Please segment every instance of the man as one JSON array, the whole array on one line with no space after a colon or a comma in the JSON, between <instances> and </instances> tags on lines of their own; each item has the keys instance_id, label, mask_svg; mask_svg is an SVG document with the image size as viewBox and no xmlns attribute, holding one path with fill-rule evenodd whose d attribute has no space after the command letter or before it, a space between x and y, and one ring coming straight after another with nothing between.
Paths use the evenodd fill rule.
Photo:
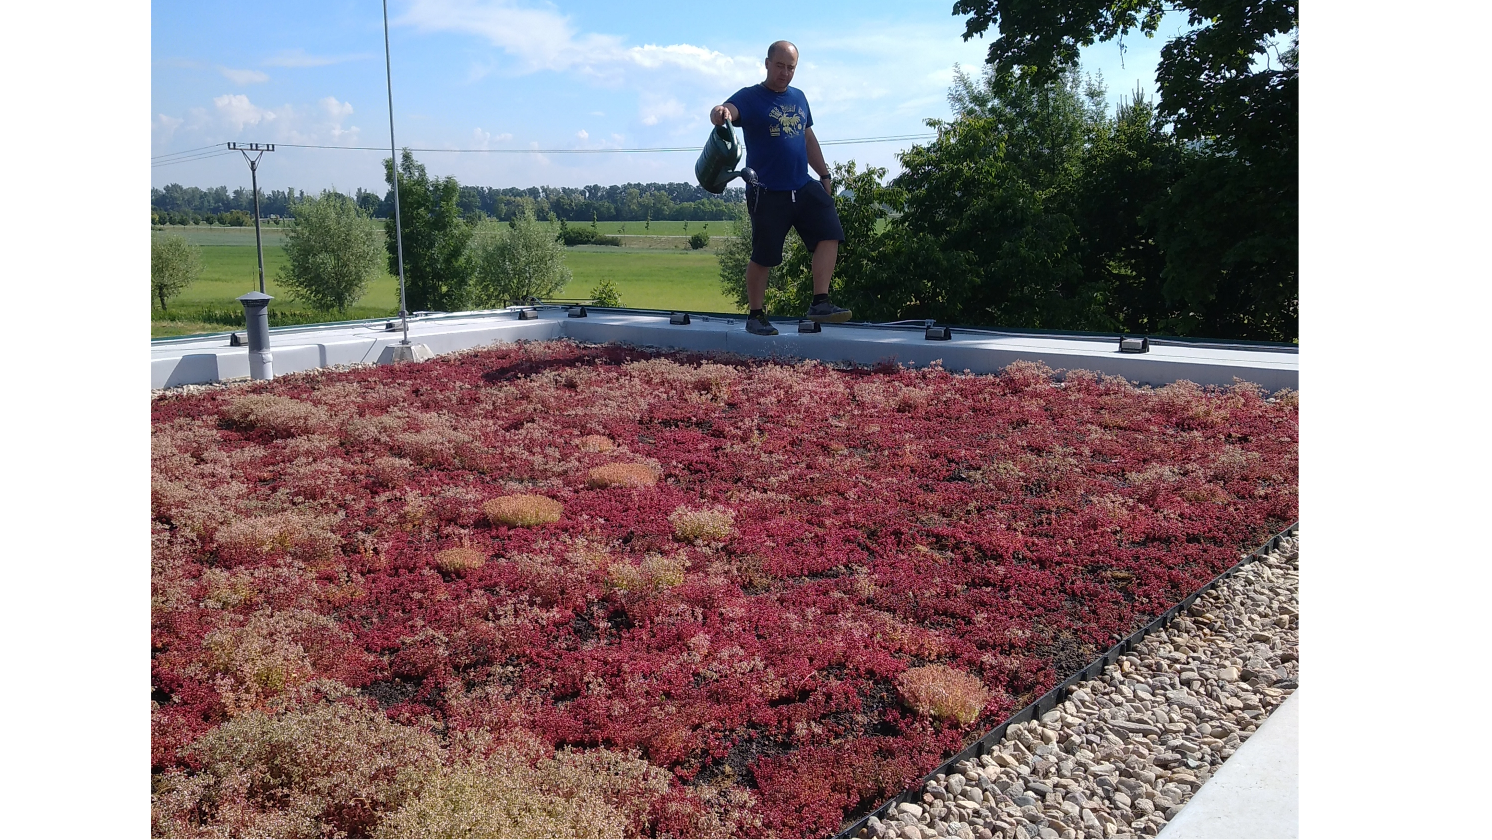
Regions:
<instances>
[{"instance_id":1,"label":"man","mask_svg":"<svg viewBox=\"0 0 1492 840\"><path fill-rule=\"evenodd\" d=\"M812 129L813 121L804 93L790 86L798 61L798 49L788 41L777 41L770 46L765 60L766 78L763 83L742 89L711 110L711 122L718 127L728 120L743 129L747 151L746 165L757 173L758 185L747 187L747 207L752 221L752 251L745 278L750 309L745 329L755 335L778 335L764 313L764 303L770 268L780 264L787 230L794 227L812 255L813 299L805 318L837 324L849 320L853 313L828 302L828 292L843 232L834 204L831 175ZM820 176L817 182L807 174L809 166Z\"/></svg>"}]
</instances>

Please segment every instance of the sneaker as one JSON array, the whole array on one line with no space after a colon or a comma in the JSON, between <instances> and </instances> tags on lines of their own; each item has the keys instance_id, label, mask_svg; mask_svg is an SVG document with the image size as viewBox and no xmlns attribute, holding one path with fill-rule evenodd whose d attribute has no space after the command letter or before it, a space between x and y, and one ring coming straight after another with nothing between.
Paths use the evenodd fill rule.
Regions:
<instances>
[{"instance_id":1,"label":"sneaker","mask_svg":"<svg viewBox=\"0 0 1492 840\"><path fill-rule=\"evenodd\" d=\"M837 323L849 321L853 314L851 310L839 307L828 301L810 305L805 318L816 322Z\"/></svg>"},{"instance_id":2,"label":"sneaker","mask_svg":"<svg viewBox=\"0 0 1492 840\"><path fill-rule=\"evenodd\" d=\"M770 322L764 314L753 317L748 317L746 321L746 329L750 334L769 336L774 336L779 334L778 330L772 326Z\"/></svg>"}]
</instances>

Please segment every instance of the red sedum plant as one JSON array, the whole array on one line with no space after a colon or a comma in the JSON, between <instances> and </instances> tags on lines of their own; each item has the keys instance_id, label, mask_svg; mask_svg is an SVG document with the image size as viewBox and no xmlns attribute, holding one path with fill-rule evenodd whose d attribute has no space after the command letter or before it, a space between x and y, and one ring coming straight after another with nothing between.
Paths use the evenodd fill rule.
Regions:
<instances>
[{"instance_id":1,"label":"red sedum plant","mask_svg":"<svg viewBox=\"0 0 1492 840\"><path fill-rule=\"evenodd\" d=\"M1268 396L1252 386L1135 388L1121 380L1019 362L998 376L959 375L939 369L845 368L549 342L497 347L420 364L290 376L240 389L157 398L152 423L152 753L158 834L444 832L431 815L455 808L504 831L713 836L826 835L914 781L944 758L1204 583L1297 515L1297 405L1294 393ZM572 812L513 781L593 764L622 774ZM280 756L322 720L356 728L358 768L295 752L293 784ZM487 768L522 757L523 769L498 779Z\"/></svg>"}]
</instances>

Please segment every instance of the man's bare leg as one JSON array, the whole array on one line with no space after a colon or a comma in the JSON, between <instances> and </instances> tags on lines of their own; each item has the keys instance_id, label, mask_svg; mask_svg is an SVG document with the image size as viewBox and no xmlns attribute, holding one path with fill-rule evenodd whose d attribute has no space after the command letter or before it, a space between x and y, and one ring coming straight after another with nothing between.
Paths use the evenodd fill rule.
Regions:
<instances>
[{"instance_id":1,"label":"man's bare leg","mask_svg":"<svg viewBox=\"0 0 1492 840\"><path fill-rule=\"evenodd\" d=\"M758 264L753 261L748 261L745 278L748 296L749 308L753 310L764 309L765 293L769 278L770 268ZM818 271L815 267L815 278Z\"/></svg>"},{"instance_id":2,"label":"man's bare leg","mask_svg":"<svg viewBox=\"0 0 1492 840\"><path fill-rule=\"evenodd\" d=\"M816 246L812 254L812 265L813 287L814 295L827 294L829 289L837 259L838 240L821 240Z\"/></svg>"}]
</instances>

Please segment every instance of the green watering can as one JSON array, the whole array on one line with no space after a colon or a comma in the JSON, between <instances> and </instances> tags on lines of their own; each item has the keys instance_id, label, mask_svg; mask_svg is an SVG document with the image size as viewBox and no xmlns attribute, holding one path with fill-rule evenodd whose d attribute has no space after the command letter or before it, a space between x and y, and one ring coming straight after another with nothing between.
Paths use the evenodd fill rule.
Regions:
<instances>
[{"instance_id":1,"label":"green watering can","mask_svg":"<svg viewBox=\"0 0 1492 840\"><path fill-rule=\"evenodd\" d=\"M744 155L744 148L727 122L713 129L695 165L696 180L703 189L713 194L722 194L731 180L740 176L748 185L757 185L756 173L751 168L734 169L741 161Z\"/></svg>"}]
</instances>

